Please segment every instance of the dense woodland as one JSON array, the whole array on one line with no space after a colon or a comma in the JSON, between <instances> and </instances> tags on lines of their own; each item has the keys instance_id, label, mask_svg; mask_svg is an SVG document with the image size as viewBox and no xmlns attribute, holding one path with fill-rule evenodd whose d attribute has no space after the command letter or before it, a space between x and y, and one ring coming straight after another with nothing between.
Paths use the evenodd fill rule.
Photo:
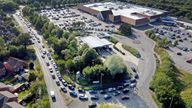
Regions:
<instances>
[{"instance_id":1,"label":"dense woodland","mask_svg":"<svg viewBox=\"0 0 192 108\"><path fill-rule=\"evenodd\" d=\"M73 77L77 71L80 71L86 81L85 82L91 83L92 81L101 79L100 78L101 74L104 74L105 77L104 82L111 81L113 80L114 82L117 81L127 75L124 74L127 74L127 69L120 57L116 57L116 61L113 61L111 57L108 58L107 62L103 63L98 54L94 49L90 49L86 44L81 46L77 46L76 33L75 31L65 31L56 26L52 23L45 17L40 15L30 7L26 7L23 9L23 13L35 27L42 34L48 45L49 46L53 49L52 54L62 74L65 75L67 74L72 76Z\"/></svg>"}]
</instances>

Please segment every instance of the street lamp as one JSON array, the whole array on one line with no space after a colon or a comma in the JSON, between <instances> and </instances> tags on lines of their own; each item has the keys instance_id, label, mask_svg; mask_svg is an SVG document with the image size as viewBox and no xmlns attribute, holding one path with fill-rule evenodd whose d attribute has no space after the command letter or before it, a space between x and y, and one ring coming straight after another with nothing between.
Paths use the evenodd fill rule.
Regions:
<instances>
[{"instance_id":1,"label":"street lamp","mask_svg":"<svg viewBox=\"0 0 192 108\"><path fill-rule=\"evenodd\" d=\"M101 73L100 80L100 87L102 87L102 78L104 75L105 74Z\"/></svg>"},{"instance_id":2,"label":"street lamp","mask_svg":"<svg viewBox=\"0 0 192 108\"><path fill-rule=\"evenodd\" d=\"M168 98L172 100L171 101L169 107L170 108L171 108L172 103L173 99L173 95L171 98Z\"/></svg>"}]
</instances>

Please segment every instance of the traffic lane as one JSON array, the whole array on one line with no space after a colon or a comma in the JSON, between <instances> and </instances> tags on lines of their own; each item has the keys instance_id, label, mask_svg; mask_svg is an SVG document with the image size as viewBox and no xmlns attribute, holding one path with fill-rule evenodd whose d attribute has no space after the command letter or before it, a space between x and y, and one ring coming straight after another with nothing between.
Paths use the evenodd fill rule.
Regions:
<instances>
[{"instance_id":1,"label":"traffic lane","mask_svg":"<svg viewBox=\"0 0 192 108\"><path fill-rule=\"evenodd\" d=\"M38 43L36 45L37 54L41 63L42 68L45 76L44 77L46 80L48 85L47 86L47 87L49 91L48 91L50 99L51 102L52 100L50 96L50 91L53 90L55 92L56 102L52 102L52 108L56 108L60 107L59 108L64 106L65 105L61 103L65 103L61 100L63 100L61 96L59 88L56 84L54 80L52 80L52 78L50 74L47 65L46 67L46 62L44 62L48 60L48 59L45 55L45 59L44 60L41 56L42 54L41 50L38 49L41 49L41 45L42 44Z\"/></svg>"},{"instance_id":2,"label":"traffic lane","mask_svg":"<svg viewBox=\"0 0 192 108\"><path fill-rule=\"evenodd\" d=\"M36 54L39 60L42 67L43 72L44 72L44 77L48 90L50 101L52 108L60 108L64 106L61 101L62 101L60 94L59 96L60 91L56 89L56 83L54 86L54 82L51 82L49 74L46 74L45 72L47 71L48 72L46 69L46 67L44 61L41 57L41 52L39 50L39 46L37 42L34 46L35 51L36 49ZM53 90L56 91L56 97L60 98L58 99L59 100L54 103L51 102L52 100L50 96L50 91L51 89L55 89ZM22 28L25 29L25 23L24 23L20 25L23 25Z\"/></svg>"}]
</instances>

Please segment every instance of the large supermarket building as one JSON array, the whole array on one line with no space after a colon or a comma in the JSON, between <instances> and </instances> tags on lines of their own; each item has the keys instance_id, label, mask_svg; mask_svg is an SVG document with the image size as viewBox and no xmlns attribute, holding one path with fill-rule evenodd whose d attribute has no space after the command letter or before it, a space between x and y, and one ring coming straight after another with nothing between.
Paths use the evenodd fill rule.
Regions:
<instances>
[{"instance_id":1,"label":"large supermarket building","mask_svg":"<svg viewBox=\"0 0 192 108\"><path fill-rule=\"evenodd\" d=\"M155 9L141 6L130 4L125 4L118 2L105 2L103 3L96 3L83 5L83 4L78 5L78 9L82 11L92 15L96 17L101 20L105 21L109 21L115 23L126 23L135 26L140 26L148 24L150 22L154 22L161 18L159 17L166 16L167 12L162 10Z\"/></svg>"}]
</instances>

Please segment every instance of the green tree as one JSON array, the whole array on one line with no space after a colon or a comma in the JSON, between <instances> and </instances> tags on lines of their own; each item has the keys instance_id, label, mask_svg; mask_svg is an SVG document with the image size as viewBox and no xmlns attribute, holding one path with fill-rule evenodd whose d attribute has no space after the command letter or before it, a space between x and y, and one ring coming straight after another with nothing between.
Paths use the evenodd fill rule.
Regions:
<instances>
[{"instance_id":1,"label":"green tree","mask_svg":"<svg viewBox=\"0 0 192 108\"><path fill-rule=\"evenodd\" d=\"M89 64L89 66L93 65L96 59L98 59L98 55L96 51L93 49L90 49L86 50L83 54L83 60L86 66L88 66Z\"/></svg>"},{"instance_id":2,"label":"green tree","mask_svg":"<svg viewBox=\"0 0 192 108\"><path fill-rule=\"evenodd\" d=\"M122 26L121 24L119 29L122 34L126 36L132 35L132 30L130 25L123 23Z\"/></svg>"},{"instance_id":3,"label":"green tree","mask_svg":"<svg viewBox=\"0 0 192 108\"><path fill-rule=\"evenodd\" d=\"M30 38L31 38L29 34L25 33L23 33L19 35L17 39L18 43L25 46L25 49L28 43L29 45Z\"/></svg>"},{"instance_id":4,"label":"green tree","mask_svg":"<svg viewBox=\"0 0 192 108\"><path fill-rule=\"evenodd\" d=\"M127 74L127 68L125 64L123 63L123 59L117 56L109 56L104 63L105 66L109 69L111 74L113 78L118 74Z\"/></svg>"}]
</instances>

